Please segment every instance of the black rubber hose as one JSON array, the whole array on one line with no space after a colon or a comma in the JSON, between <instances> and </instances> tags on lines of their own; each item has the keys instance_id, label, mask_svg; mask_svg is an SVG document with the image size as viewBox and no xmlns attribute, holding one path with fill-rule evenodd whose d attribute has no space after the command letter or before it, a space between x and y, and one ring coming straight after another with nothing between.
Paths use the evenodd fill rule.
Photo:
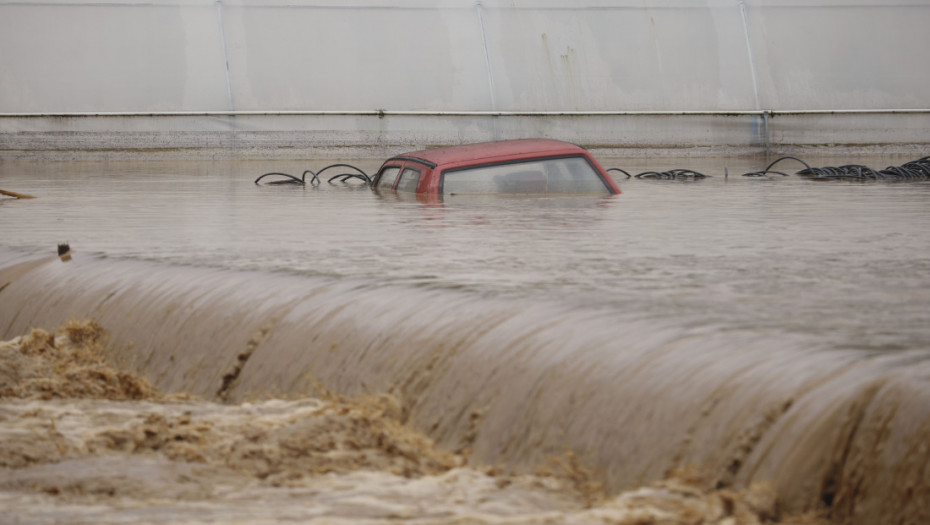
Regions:
<instances>
[{"instance_id":1,"label":"black rubber hose","mask_svg":"<svg viewBox=\"0 0 930 525\"><path fill-rule=\"evenodd\" d=\"M608 172L615 171L625 174L627 179L631 178L631 175L626 171L622 169L618 168L609 168L605 170Z\"/></svg>"},{"instance_id":2,"label":"black rubber hose","mask_svg":"<svg viewBox=\"0 0 930 525\"><path fill-rule=\"evenodd\" d=\"M305 170L302 174L301 178L297 178L296 176L280 172L272 172L266 173L258 177L253 183L258 184L261 179L270 176L282 176L288 178L281 181L273 181L272 184L280 184L284 183L291 184L297 184L306 185L306 175L309 173L313 175L311 179L311 185L315 179L318 184L319 182L317 175L311 170Z\"/></svg>"},{"instance_id":3,"label":"black rubber hose","mask_svg":"<svg viewBox=\"0 0 930 525\"><path fill-rule=\"evenodd\" d=\"M316 173L316 176L319 176L325 171L332 168L341 167L349 168L357 171L360 174L356 176L370 184L371 183L371 179L364 171L357 167L352 165L348 164L339 163L330 165L323 168ZM331 177L330 181L333 179Z\"/></svg>"},{"instance_id":4,"label":"black rubber hose","mask_svg":"<svg viewBox=\"0 0 930 525\"><path fill-rule=\"evenodd\" d=\"M640 179L671 180L688 179L693 179L695 180L709 177L708 175L689 169L673 169L664 172L650 171L643 172L636 175L634 177Z\"/></svg>"},{"instance_id":5,"label":"black rubber hose","mask_svg":"<svg viewBox=\"0 0 930 525\"><path fill-rule=\"evenodd\" d=\"M784 160L794 160L799 162L805 166L806 168L811 169L811 167L804 161L798 158L791 156L784 156L777 159L768 165L764 171L769 171L776 164Z\"/></svg>"},{"instance_id":6,"label":"black rubber hose","mask_svg":"<svg viewBox=\"0 0 930 525\"><path fill-rule=\"evenodd\" d=\"M305 182L301 179L289 174L280 172L270 172L262 175L255 179L254 183L258 185L263 178L271 176L281 176L289 178L282 181L277 181L277 183L284 183L305 184Z\"/></svg>"},{"instance_id":7,"label":"black rubber hose","mask_svg":"<svg viewBox=\"0 0 930 525\"><path fill-rule=\"evenodd\" d=\"M349 173L343 173L330 177L327 182L331 183L334 179L341 178L339 182L345 182L351 178L356 178L370 183L370 179L365 176L361 174Z\"/></svg>"},{"instance_id":8,"label":"black rubber hose","mask_svg":"<svg viewBox=\"0 0 930 525\"><path fill-rule=\"evenodd\" d=\"M923 181L930 180L930 157L925 157L906 163L900 166L890 166L884 169L876 170L862 165L850 164L837 167L807 168L798 172L796 174L820 180L846 180L869 181Z\"/></svg>"},{"instance_id":9,"label":"black rubber hose","mask_svg":"<svg viewBox=\"0 0 930 525\"><path fill-rule=\"evenodd\" d=\"M764 170L741 174L745 177L762 177L771 173L784 176L788 176L788 174L780 171L771 170L773 167L780 162L786 160L794 160L799 162L805 166L808 171L813 169L804 161L798 158L790 156L785 156L777 159L769 164Z\"/></svg>"}]
</instances>

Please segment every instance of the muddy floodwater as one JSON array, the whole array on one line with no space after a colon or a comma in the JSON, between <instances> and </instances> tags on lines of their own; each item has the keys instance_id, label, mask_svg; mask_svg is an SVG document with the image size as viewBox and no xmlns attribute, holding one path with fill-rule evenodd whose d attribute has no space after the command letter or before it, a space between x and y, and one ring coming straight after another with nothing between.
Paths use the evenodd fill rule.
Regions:
<instances>
[{"instance_id":1,"label":"muddy floodwater","mask_svg":"<svg viewBox=\"0 0 930 525\"><path fill-rule=\"evenodd\" d=\"M797 176L742 177L768 164L763 158L614 159L600 161L632 172L690 167L712 177L693 182L617 178L623 194L606 197L450 197L440 201L372 191L356 181L310 186L252 184L265 171L300 172L343 161L0 161L0 189L37 196L29 201L0 197L0 469L0 505L7 523L262 523L292 520L325 523L926 523L930 515L930 182L816 182ZM915 157L804 158L812 166L863 164L876 168L905 163ZM68 262L56 256L60 242L72 248ZM348 161L372 173L378 161Z\"/></svg>"}]
</instances>

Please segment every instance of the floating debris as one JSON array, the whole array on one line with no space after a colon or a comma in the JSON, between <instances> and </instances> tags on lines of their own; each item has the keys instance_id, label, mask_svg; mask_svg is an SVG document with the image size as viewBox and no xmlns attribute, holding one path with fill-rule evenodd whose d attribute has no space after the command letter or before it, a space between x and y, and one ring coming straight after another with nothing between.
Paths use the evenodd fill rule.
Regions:
<instances>
[{"instance_id":1,"label":"floating debris","mask_svg":"<svg viewBox=\"0 0 930 525\"><path fill-rule=\"evenodd\" d=\"M57 248L58 256L63 262L67 262L71 260L71 251L69 243L60 243Z\"/></svg>"},{"instance_id":2,"label":"floating debris","mask_svg":"<svg viewBox=\"0 0 930 525\"><path fill-rule=\"evenodd\" d=\"M0 195L3 195L19 199L33 199L37 197L31 195L4 190L0 189Z\"/></svg>"}]
</instances>

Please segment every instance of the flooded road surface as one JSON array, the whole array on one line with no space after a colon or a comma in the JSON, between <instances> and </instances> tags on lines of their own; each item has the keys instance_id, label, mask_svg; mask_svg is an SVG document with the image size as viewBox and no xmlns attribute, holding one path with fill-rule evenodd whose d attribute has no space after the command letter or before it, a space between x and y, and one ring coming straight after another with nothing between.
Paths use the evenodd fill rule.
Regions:
<instances>
[{"instance_id":1,"label":"flooded road surface","mask_svg":"<svg viewBox=\"0 0 930 525\"><path fill-rule=\"evenodd\" d=\"M112 334L105 357L177 397L170 400L47 399L31 394L4 398L3 431L45 444L24 463L3 465L4 499L28 522L51 521L77 508L89 521L228 521L233 508L261 520L320 517L425 522L594 522L640 496L666 501L693 489L695 505L749 490L759 500L767 486L780 500L781 517L814 511L837 522L872 523L880 516L914 524L926 518L930 500L930 360L930 183L814 182L795 177L740 178L767 165L763 159L601 159L604 165L638 171L690 167L714 177L694 182L619 180L623 194L606 198L456 198L438 202L375 192L351 183L315 187L255 186L252 181L265 171L301 172L330 162L2 162L0 188L37 196L31 201L0 199L0 337L11 341L37 327L53 330L71 318L93 318ZM231 443L248 442L257 414L301 437L317 431L297 428L334 401L319 397L316 384L353 399L389 396L398 425L435 443L453 462L409 477L381 463L317 476L308 463L293 472L259 474L229 463ZM184 417L214 433L197 438L226 447L190 446L192 456L141 446L138 453L101 444L101 427L138 436L161 424L177 429ZM270 430L254 443L265 469L289 447ZM127 489L110 494L105 475L116 453L125 454ZM812 165L865 164L879 168L911 158L804 159ZM48 478L80 476L76 472L98 473L76 481L104 489L49 488ZM435 504L439 493L458 494L436 514L412 512ZM569 475L532 477L558 457ZM228 503L253 489L275 504ZM162 507L140 501L178 500L182 491L198 503ZM53 251L63 241L72 246L72 262L60 262ZM698 487L667 489L694 471ZM204 477L180 484L187 472L201 464ZM314 446L302 442L291 447L310 457ZM595 504L590 495L594 483L604 486ZM391 486L414 492L396 497Z\"/></svg>"},{"instance_id":2,"label":"flooded road surface","mask_svg":"<svg viewBox=\"0 0 930 525\"><path fill-rule=\"evenodd\" d=\"M325 184L318 187L254 186L251 181L266 170L299 173L308 166L317 169L331 161L256 162L153 162L3 163L0 167L3 186L42 197L33 201L0 200L0 237L4 246L49 249L68 241L76 253L224 268L259 270L453 289L605 307L621 312L661 318L698 317L697 322L804 331L829 340L830 346L881 350L925 346L930 339L922 315L930 245L927 183L878 184L810 182L797 177L745 178L736 174L764 168L764 159L601 159L605 165L635 171L688 166L714 176L696 183L620 179L624 194L611 198L450 198L442 203L422 203L408 196L378 195L359 185ZM895 158L819 159L824 166L854 161L879 167L910 160ZM366 161L360 167L374 172L378 163Z\"/></svg>"}]
</instances>

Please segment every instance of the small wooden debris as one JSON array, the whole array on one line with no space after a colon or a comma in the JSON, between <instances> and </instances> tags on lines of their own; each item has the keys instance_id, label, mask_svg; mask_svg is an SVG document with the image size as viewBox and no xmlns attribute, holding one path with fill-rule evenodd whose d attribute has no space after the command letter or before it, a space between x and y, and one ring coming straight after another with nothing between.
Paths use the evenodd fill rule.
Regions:
<instances>
[{"instance_id":1,"label":"small wooden debris","mask_svg":"<svg viewBox=\"0 0 930 525\"><path fill-rule=\"evenodd\" d=\"M33 199L37 197L26 194L19 193L0 189L0 194L12 197L19 199Z\"/></svg>"}]
</instances>

